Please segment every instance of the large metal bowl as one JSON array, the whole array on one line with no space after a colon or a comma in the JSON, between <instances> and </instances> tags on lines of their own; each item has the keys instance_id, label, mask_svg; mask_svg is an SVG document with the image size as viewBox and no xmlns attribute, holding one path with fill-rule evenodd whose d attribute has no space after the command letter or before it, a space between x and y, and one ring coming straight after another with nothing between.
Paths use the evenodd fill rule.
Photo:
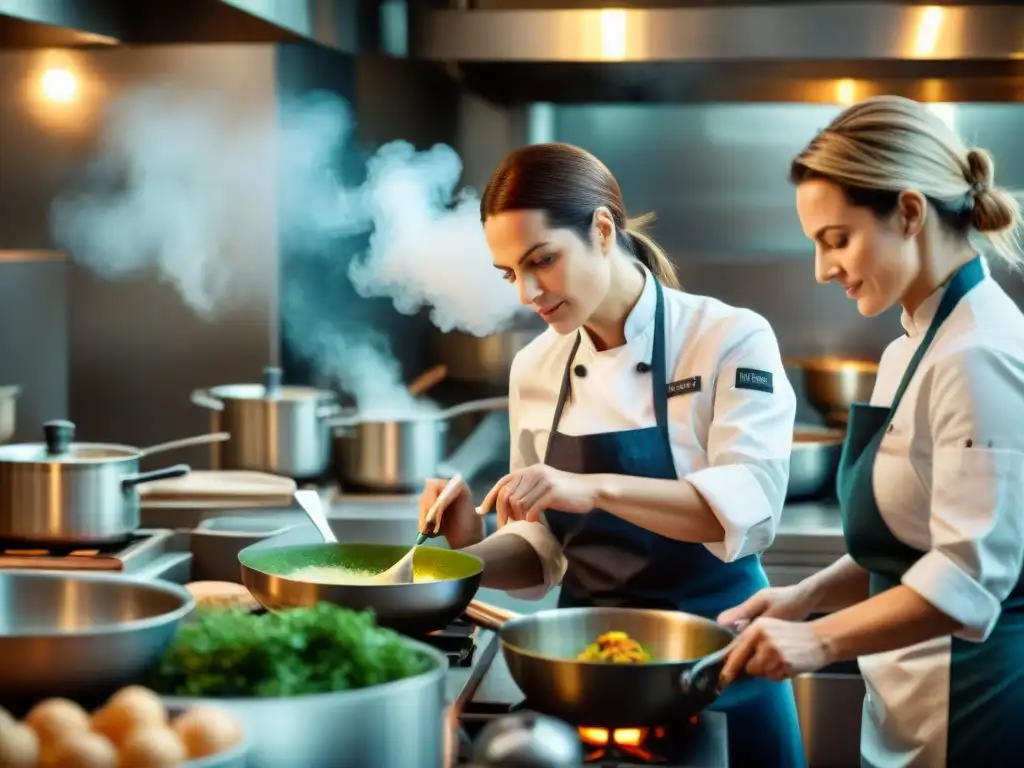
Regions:
<instances>
[{"instance_id":1,"label":"large metal bowl","mask_svg":"<svg viewBox=\"0 0 1024 768\"><path fill-rule=\"evenodd\" d=\"M834 489L845 434L842 430L806 425L796 425L791 454L789 477L786 500L819 498L831 494Z\"/></svg>"},{"instance_id":2,"label":"large metal bowl","mask_svg":"<svg viewBox=\"0 0 1024 768\"><path fill-rule=\"evenodd\" d=\"M149 672L174 637L181 620L194 608L194 600L184 587L156 580L148 581L117 574L95 574L36 571L0 570L0 703L13 709L46 697L64 696L88 705L104 699L122 686L138 682Z\"/></svg>"},{"instance_id":3,"label":"large metal bowl","mask_svg":"<svg viewBox=\"0 0 1024 768\"><path fill-rule=\"evenodd\" d=\"M215 706L231 712L242 724L249 738L248 768L369 768L436 768L444 764L445 742L445 684L449 663L447 657L438 650L410 639L405 641L431 660L430 668L419 675L371 687L334 693L275 698L210 698L162 697L165 705L176 711L199 706Z\"/></svg>"},{"instance_id":4,"label":"large metal bowl","mask_svg":"<svg viewBox=\"0 0 1024 768\"><path fill-rule=\"evenodd\" d=\"M872 361L831 357L788 359L786 365L802 371L804 394L808 402L823 418L829 427L845 428L852 404L870 401L876 378L878 364Z\"/></svg>"}]
</instances>

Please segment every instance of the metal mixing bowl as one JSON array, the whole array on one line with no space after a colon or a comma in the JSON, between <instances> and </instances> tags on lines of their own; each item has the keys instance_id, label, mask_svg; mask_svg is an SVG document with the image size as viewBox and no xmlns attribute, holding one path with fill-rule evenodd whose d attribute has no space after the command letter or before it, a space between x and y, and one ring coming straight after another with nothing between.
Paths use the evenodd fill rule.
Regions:
<instances>
[{"instance_id":1,"label":"metal mixing bowl","mask_svg":"<svg viewBox=\"0 0 1024 768\"><path fill-rule=\"evenodd\" d=\"M846 426L850 409L853 403L870 401L879 364L872 361L831 357L818 357L787 360L786 365L801 370L805 396L810 405L822 416L828 426L842 428Z\"/></svg>"},{"instance_id":2,"label":"metal mixing bowl","mask_svg":"<svg viewBox=\"0 0 1024 768\"><path fill-rule=\"evenodd\" d=\"M194 600L184 588L167 582L137 579L121 574L101 574L0 570L0 703L12 705L53 696L67 697L87 704L98 698L102 699L125 685L139 682L151 670L174 637L181 620L194 608Z\"/></svg>"},{"instance_id":3,"label":"metal mixing bowl","mask_svg":"<svg viewBox=\"0 0 1024 768\"><path fill-rule=\"evenodd\" d=\"M796 425L791 454L789 478L786 499L807 499L818 498L829 495L834 491L837 472L845 434L842 430L806 425Z\"/></svg>"}]
</instances>

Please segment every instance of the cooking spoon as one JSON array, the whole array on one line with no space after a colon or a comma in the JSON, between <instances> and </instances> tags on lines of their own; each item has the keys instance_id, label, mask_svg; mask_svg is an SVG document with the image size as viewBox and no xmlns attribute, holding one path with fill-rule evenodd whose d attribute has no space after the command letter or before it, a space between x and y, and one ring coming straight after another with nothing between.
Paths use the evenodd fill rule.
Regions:
<instances>
[{"instance_id":1,"label":"cooking spoon","mask_svg":"<svg viewBox=\"0 0 1024 768\"><path fill-rule=\"evenodd\" d=\"M365 422L369 423L402 421L401 422L436 420L441 421L448 420L461 415L482 411L494 411L508 409L508 396L477 399L434 412L424 412L414 411L406 414L396 413L394 418L386 418L363 414L347 415L328 419L328 424L332 427L341 427L352 426Z\"/></svg>"},{"instance_id":2,"label":"cooking spoon","mask_svg":"<svg viewBox=\"0 0 1024 768\"><path fill-rule=\"evenodd\" d=\"M141 449L141 456L146 457L157 453L211 443L228 441L231 434L224 432L205 434L176 440L154 445Z\"/></svg>"},{"instance_id":3,"label":"cooking spoon","mask_svg":"<svg viewBox=\"0 0 1024 768\"><path fill-rule=\"evenodd\" d=\"M327 521L323 511L323 504L319 493L314 490L299 490L294 493L294 498L313 523L322 537L324 542L331 544L338 542Z\"/></svg>"},{"instance_id":4,"label":"cooking spoon","mask_svg":"<svg viewBox=\"0 0 1024 768\"><path fill-rule=\"evenodd\" d=\"M419 533L413 546L400 560L383 572L372 577L372 581L383 583L398 584L411 583L413 579L413 559L416 549L430 538L436 536L439 530L441 516L450 501L459 491L464 482L461 475L456 474L447 483L430 508L424 520L424 531Z\"/></svg>"}]
</instances>

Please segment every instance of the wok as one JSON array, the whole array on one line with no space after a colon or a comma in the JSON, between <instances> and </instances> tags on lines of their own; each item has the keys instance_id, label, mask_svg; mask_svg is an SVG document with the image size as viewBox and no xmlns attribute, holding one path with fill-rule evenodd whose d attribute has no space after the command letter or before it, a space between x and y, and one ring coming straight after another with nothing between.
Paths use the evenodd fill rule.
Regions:
<instances>
[{"instance_id":1,"label":"wok","mask_svg":"<svg viewBox=\"0 0 1024 768\"><path fill-rule=\"evenodd\" d=\"M462 552L427 546L417 547L413 560L414 579L427 577L435 580L401 584L325 584L288 577L292 573L308 566L336 566L350 570L380 573L396 563L409 551L408 545L348 543L269 547L254 545L242 550L238 555L243 583L264 608L271 610L313 606L320 602L326 602L357 610L373 609L378 624L409 635L422 635L444 628L460 616L478 590L483 566L479 558Z\"/></svg>"},{"instance_id":2,"label":"wok","mask_svg":"<svg viewBox=\"0 0 1024 768\"><path fill-rule=\"evenodd\" d=\"M576 608L551 610L520 616L474 601L465 613L477 625L498 631L503 654L513 680L524 694L529 708L575 725L613 728L655 726L691 717L712 704L720 694L718 682L726 657L726 650L736 635L713 621L694 615L675 611L620 608ZM655 660L645 664L621 664L577 660L576 655L601 634L621 630L645 647Z\"/></svg>"}]
</instances>

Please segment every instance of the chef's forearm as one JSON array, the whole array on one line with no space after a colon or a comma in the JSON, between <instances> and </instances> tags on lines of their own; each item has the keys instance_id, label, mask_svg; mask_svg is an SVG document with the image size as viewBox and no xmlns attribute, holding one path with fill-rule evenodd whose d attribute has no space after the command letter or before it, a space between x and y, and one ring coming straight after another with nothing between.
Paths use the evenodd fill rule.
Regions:
<instances>
[{"instance_id":1,"label":"chef's forearm","mask_svg":"<svg viewBox=\"0 0 1024 768\"><path fill-rule=\"evenodd\" d=\"M524 538L514 535L493 535L480 542L461 550L479 557L484 563L481 583L483 587L506 591L532 588L544 584L544 569L540 558L535 549Z\"/></svg>"},{"instance_id":2,"label":"chef's forearm","mask_svg":"<svg viewBox=\"0 0 1024 768\"><path fill-rule=\"evenodd\" d=\"M909 587L899 585L871 598L812 622L812 626L826 648L830 662L849 660L859 657L906 647L934 638L951 634L962 627L959 623L938 609Z\"/></svg>"},{"instance_id":3,"label":"chef's forearm","mask_svg":"<svg viewBox=\"0 0 1024 768\"><path fill-rule=\"evenodd\" d=\"M869 576L867 571L856 563L849 555L845 555L831 565L800 582L800 587L806 594L812 613L828 613L838 611L853 605L867 598L869 593Z\"/></svg>"},{"instance_id":4,"label":"chef's forearm","mask_svg":"<svg viewBox=\"0 0 1024 768\"><path fill-rule=\"evenodd\" d=\"M669 480L607 474L587 476L595 483L597 507L647 530L675 540L699 543L722 542L725 536L725 531L711 508L692 484L683 480Z\"/></svg>"}]
</instances>

